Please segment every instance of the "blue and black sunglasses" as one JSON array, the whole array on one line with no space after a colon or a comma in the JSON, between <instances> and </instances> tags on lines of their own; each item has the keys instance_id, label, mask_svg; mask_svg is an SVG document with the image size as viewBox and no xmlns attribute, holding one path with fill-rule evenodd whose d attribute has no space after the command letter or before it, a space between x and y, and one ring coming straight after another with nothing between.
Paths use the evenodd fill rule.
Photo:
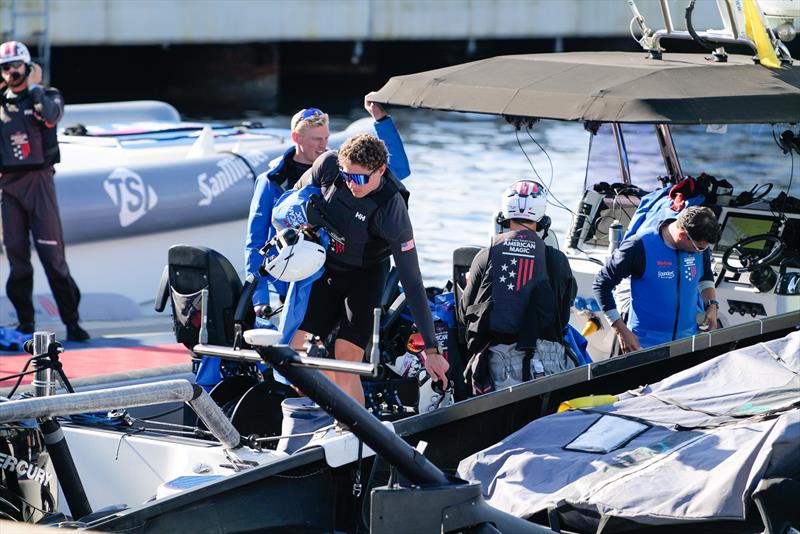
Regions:
<instances>
[{"instance_id":1,"label":"blue and black sunglasses","mask_svg":"<svg viewBox=\"0 0 800 534\"><path fill-rule=\"evenodd\" d=\"M363 185L367 184L370 178L377 170L374 170L367 174L354 173L350 173L340 170L340 174L342 178L346 181L353 182L359 185Z\"/></svg>"}]
</instances>

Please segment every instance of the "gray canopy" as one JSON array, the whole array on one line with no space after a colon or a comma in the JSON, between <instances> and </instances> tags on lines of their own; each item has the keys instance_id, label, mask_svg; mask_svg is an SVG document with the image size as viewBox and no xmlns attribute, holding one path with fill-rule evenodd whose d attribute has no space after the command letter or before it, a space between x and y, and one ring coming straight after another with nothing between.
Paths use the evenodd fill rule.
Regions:
<instances>
[{"instance_id":1,"label":"gray canopy","mask_svg":"<svg viewBox=\"0 0 800 534\"><path fill-rule=\"evenodd\" d=\"M570 526L582 525L579 530L596 530L601 523L627 521L651 525L674 525L687 522L745 520L753 494L763 479L796 476L800 458L800 332L794 332L785 337L727 353L648 386L620 395L617 403L596 408L563 412L536 420L496 444L461 461L458 471L460 477L481 482L486 500L495 507L521 517L528 517L554 506L570 516Z\"/></svg>"},{"instance_id":2,"label":"gray canopy","mask_svg":"<svg viewBox=\"0 0 800 534\"><path fill-rule=\"evenodd\" d=\"M702 54L664 54L664 60L647 59L644 53L598 52L565 53L501 56L425 72L391 78L374 96L374 100L381 103L441 110L565 120L634 123L769 123L800 122L800 66L793 66L774 70L754 64L750 56L730 56L728 63L709 62Z\"/></svg>"}]
</instances>

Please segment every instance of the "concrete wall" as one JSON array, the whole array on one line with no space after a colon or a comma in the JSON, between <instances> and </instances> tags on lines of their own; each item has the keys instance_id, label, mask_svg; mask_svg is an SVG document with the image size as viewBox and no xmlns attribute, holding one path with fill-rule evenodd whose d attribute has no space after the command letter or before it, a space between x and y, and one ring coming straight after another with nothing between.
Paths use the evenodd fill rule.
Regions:
<instances>
[{"instance_id":1,"label":"concrete wall","mask_svg":"<svg viewBox=\"0 0 800 534\"><path fill-rule=\"evenodd\" d=\"M118 45L226 43L334 40L495 39L549 37L601 37L627 34L631 13L625 0L49 0L50 38L54 46L83 45ZM695 27L722 27L714 0L700 0L695 11ZM637 5L651 27L663 27L657 0L637 0ZM17 20L16 35L23 39L40 29L41 23L35 17ZM10 31L13 0L0 0L0 28L4 33ZM672 15L677 28L683 28L684 1L671 0ZM46 0L16 0L17 10L41 10Z\"/></svg>"}]
</instances>

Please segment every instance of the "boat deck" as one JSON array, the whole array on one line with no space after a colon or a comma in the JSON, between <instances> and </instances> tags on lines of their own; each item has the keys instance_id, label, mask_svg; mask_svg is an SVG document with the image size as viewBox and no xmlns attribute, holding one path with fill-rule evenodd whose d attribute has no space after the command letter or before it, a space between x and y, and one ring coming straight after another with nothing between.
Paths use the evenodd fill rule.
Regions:
<instances>
[{"instance_id":1,"label":"boat deck","mask_svg":"<svg viewBox=\"0 0 800 534\"><path fill-rule=\"evenodd\" d=\"M149 376L170 375L190 372L191 360L187 349L181 344L176 343L172 332L171 318L167 315L155 315L151 313L132 321L83 321L82 325L93 337L87 342L74 342L62 341L65 351L61 357L65 374L76 387L105 383L135 380ZM7 394L17 379L1 380L3 377L21 372L31 356L23 351L0 351L0 395ZM54 331L59 341L66 336L62 323L37 323L37 330ZM31 384L33 374L23 377L22 385Z\"/></svg>"}]
</instances>

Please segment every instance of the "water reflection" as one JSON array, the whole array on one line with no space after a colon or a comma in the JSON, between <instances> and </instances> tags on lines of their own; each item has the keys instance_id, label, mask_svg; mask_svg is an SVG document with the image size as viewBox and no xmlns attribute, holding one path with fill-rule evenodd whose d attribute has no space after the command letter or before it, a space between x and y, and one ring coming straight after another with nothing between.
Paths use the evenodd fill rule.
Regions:
<instances>
[{"instance_id":1,"label":"water reflection","mask_svg":"<svg viewBox=\"0 0 800 534\"><path fill-rule=\"evenodd\" d=\"M551 182L551 168L548 159L523 130L518 138L535 169L535 173L520 147L512 126L500 117L419 110L397 109L392 114L404 139L413 172L405 183L411 191L410 211L426 284L439 285L451 277L452 251L462 245L488 245L492 220L498 209L502 190L517 179L536 177L546 184ZM730 125L722 126L674 126L673 134L684 174L696 176L703 172L731 181L737 193L765 180L774 183L771 199L788 186L792 160L780 151L772 137L773 127L762 125ZM541 121L530 130L535 140L546 149L553 165L551 188L555 197L574 211L583 192L590 135L580 123ZM629 153L631 174L633 181L648 190L660 186L656 178L666 174L651 125L624 125L625 141ZM591 182L621 182L613 138L604 138L594 137L589 177ZM547 211L553 221L552 228L563 248L572 214L551 204ZM348 117L334 117L332 129L342 129L351 120L365 116L362 110L356 110ZM289 118L272 117L266 123L285 127ZM778 136L788 125L778 125L774 129Z\"/></svg>"}]
</instances>

